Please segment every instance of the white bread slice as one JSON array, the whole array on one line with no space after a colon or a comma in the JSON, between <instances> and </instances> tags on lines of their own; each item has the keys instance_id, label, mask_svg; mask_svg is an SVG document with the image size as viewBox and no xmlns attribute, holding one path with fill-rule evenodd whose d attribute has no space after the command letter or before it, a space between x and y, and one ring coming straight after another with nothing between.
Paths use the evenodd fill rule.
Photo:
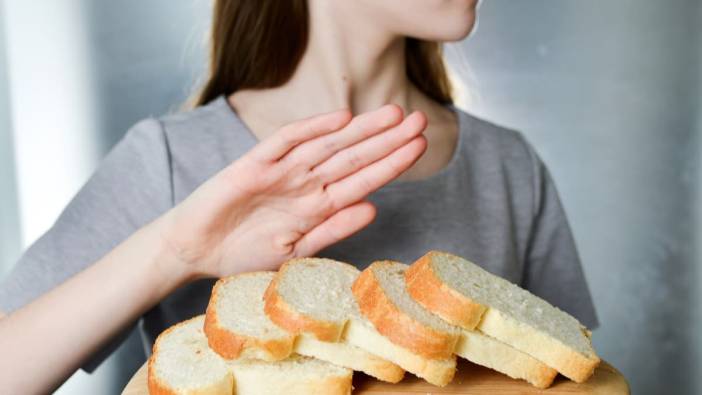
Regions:
<instances>
[{"instance_id":1,"label":"white bread slice","mask_svg":"<svg viewBox=\"0 0 702 395\"><path fill-rule=\"evenodd\" d=\"M535 358L508 345L477 331L463 330L455 351L457 355L479 365L493 369L516 379L522 379L539 388L545 389L551 385L558 372Z\"/></svg>"},{"instance_id":2,"label":"white bread slice","mask_svg":"<svg viewBox=\"0 0 702 395\"><path fill-rule=\"evenodd\" d=\"M156 340L148 365L148 388L151 395L197 394L202 395L255 395L312 394L347 395L351 393L352 371L315 359L294 355L282 361L275 362L241 359L227 362L209 348L203 329L205 317L201 315L173 326L162 333Z\"/></svg>"},{"instance_id":3,"label":"white bread slice","mask_svg":"<svg viewBox=\"0 0 702 395\"><path fill-rule=\"evenodd\" d=\"M211 348L225 359L254 358L269 361L276 361L286 358L293 352L294 336L277 326L264 314L263 294L274 276L275 272L253 272L221 279L215 284L207 309L204 330Z\"/></svg>"},{"instance_id":4,"label":"white bread slice","mask_svg":"<svg viewBox=\"0 0 702 395\"><path fill-rule=\"evenodd\" d=\"M265 313L278 325L294 333L305 333L313 335L320 340L330 342L340 342L347 321L354 307L354 300L349 291L351 285L359 273L358 269L350 265L330 259L318 258L298 258L284 263L266 291L265 300Z\"/></svg>"},{"instance_id":5,"label":"white bread slice","mask_svg":"<svg viewBox=\"0 0 702 395\"><path fill-rule=\"evenodd\" d=\"M393 362L408 371L434 385L443 386L451 382L456 370L456 358L442 359L429 359L412 352L407 349L392 342L386 337L382 335L366 320L351 319L348 324L344 335L347 342L366 350L372 350L374 354Z\"/></svg>"},{"instance_id":6,"label":"white bread slice","mask_svg":"<svg viewBox=\"0 0 702 395\"><path fill-rule=\"evenodd\" d=\"M350 395L352 390L352 370L345 368L313 358L293 354L287 359L275 362L271 362L249 359L241 359L229 362L229 364L234 374L234 395L306 395L310 394L331 395Z\"/></svg>"},{"instance_id":7,"label":"white bread slice","mask_svg":"<svg viewBox=\"0 0 702 395\"><path fill-rule=\"evenodd\" d=\"M409 292L415 300L449 322L469 329L477 321L477 330L530 355L546 364L572 380L582 382L589 378L600 361L591 345L590 332L573 317L546 302L542 299L460 257L443 252L431 251L414 263L406 274L406 281ZM442 299L452 308L441 307L438 301Z\"/></svg>"},{"instance_id":8,"label":"white bread slice","mask_svg":"<svg viewBox=\"0 0 702 395\"><path fill-rule=\"evenodd\" d=\"M394 383L401 381L404 376L404 370L400 367L376 354L371 353L362 348L344 340L340 342L327 342L321 341L310 335L302 334L297 337L295 347L295 352L304 355L312 357L354 370L361 371L382 381Z\"/></svg>"},{"instance_id":9,"label":"white bread slice","mask_svg":"<svg viewBox=\"0 0 702 395\"><path fill-rule=\"evenodd\" d=\"M265 311L273 322L298 336L294 348L297 353L318 358L345 367L360 371L384 381L398 382L404 377L404 369L364 349L348 343L344 336L344 331L349 320L354 316L360 318L350 287L360 272L351 265L329 259L315 258L302 258L288 261L282 267L266 291L265 298Z\"/></svg>"},{"instance_id":10,"label":"white bread slice","mask_svg":"<svg viewBox=\"0 0 702 395\"><path fill-rule=\"evenodd\" d=\"M460 335L459 329L447 323L426 310L409 296L405 286L404 275L407 265L391 261L375 262L365 269L353 284L352 289L362 315L369 320L377 331L388 339L391 343L427 360L434 360L433 366L445 366L445 371L430 377L423 376L424 373L412 369L400 360L392 360L433 384L441 386L448 384L455 373L455 359L454 350Z\"/></svg>"},{"instance_id":11,"label":"white bread slice","mask_svg":"<svg viewBox=\"0 0 702 395\"><path fill-rule=\"evenodd\" d=\"M188 320L184 321L169 328L159 335L153 347L153 353L149 360L147 380L150 395L163 395L186 394L231 395L233 386L233 376L224 360L222 359L208 347L207 340L202 330L205 316L199 316Z\"/></svg>"}]
</instances>

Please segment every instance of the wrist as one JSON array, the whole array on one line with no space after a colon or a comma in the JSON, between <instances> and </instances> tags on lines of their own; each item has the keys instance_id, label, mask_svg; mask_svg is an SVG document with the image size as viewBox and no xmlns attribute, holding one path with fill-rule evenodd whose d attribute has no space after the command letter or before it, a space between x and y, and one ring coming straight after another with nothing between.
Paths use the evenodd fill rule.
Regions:
<instances>
[{"instance_id":1,"label":"wrist","mask_svg":"<svg viewBox=\"0 0 702 395\"><path fill-rule=\"evenodd\" d=\"M148 259L150 276L159 289L162 298L166 296L176 289L203 276L195 270L195 266L184 260L180 255L178 247L173 243L173 239L169 236L172 228L168 215L164 215L142 229L145 234L144 240L148 243L147 249L152 251Z\"/></svg>"}]
</instances>

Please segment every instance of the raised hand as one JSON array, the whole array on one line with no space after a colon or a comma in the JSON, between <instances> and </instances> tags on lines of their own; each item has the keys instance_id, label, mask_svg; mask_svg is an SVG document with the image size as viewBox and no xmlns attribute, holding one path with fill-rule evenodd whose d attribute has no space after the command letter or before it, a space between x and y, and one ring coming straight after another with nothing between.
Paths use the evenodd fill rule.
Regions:
<instances>
[{"instance_id":1,"label":"raised hand","mask_svg":"<svg viewBox=\"0 0 702 395\"><path fill-rule=\"evenodd\" d=\"M347 109L296 121L285 126L203 184L184 201L162 217L159 223L163 237L176 259L186 264L193 276L223 276L238 272L276 269L282 262L293 257L312 255L323 248L349 236L367 226L375 217L375 208L365 200L369 194L395 179L415 162L426 149L426 141L421 134L427 125L423 113L415 112L405 118L399 106L387 105L379 109L353 117Z\"/></svg>"}]
</instances>

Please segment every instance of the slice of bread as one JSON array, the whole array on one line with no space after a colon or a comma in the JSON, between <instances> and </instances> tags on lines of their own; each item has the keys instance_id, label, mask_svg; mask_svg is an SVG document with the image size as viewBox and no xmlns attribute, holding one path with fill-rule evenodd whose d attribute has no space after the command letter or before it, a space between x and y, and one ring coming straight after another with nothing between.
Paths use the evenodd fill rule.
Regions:
<instances>
[{"instance_id":1,"label":"slice of bread","mask_svg":"<svg viewBox=\"0 0 702 395\"><path fill-rule=\"evenodd\" d=\"M352 390L352 370L345 368L313 358L293 354L287 359L275 362L271 362L249 359L241 359L230 362L229 365L234 374L234 395L240 395L307 395L311 394L330 395L350 395Z\"/></svg>"},{"instance_id":2,"label":"slice of bread","mask_svg":"<svg viewBox=\"0 0 702 395\"><path fill-rule=\"evenodd\" d=\"M457 355L479 365L493 369L516 379L522 379L539 388L549 388L558 372L535 358L508 345L477 331L463 330L455 351Z\"/></svg>"},{"instance_id":3,"label":"slice of bread","mask_svg":"<svg viewBox=\"0 0 702 395\"><path fill-rule=\"evenodd\" d=\"M303 258L289 261L284 264L266 291L265 298L265 310L271 320L281 327L298 336L294 348L297 353L321 359L338 365L360 371L387 382L398 382L404 377L404 371L401 367L378 356L374 353L347 342L344 333L348 321L354 316L360 319L360 315L351 291L351 285L360 272L353 266L329 259L313 258Z\"/></svg>"},{"instance_id":4,"label":"slice of bread","mask_svg":"<svg viewBox=\"0 0 702 395\"><path fill-rule=\"evenodd\" d=\"M249 359L241 359L226 361L210 349L203 329L205 316L199 316L175 325L162 333L157 339L148 364L148 388L151 395L197 394L204 395L281 395L285 394L298 395L314 394L347 395L351 393L352 385L352 371L316 359L294 355L282 361L272 362Z\"/></svg>"},{"instance_id":5,"label":"slice of bread","mask_svg":"<svg viewBox=\"0 0 702 395\"><path fill-rule=\"evenodd\" d=\"M351 319L348 324L344 335L347 342L366 350L372 350L374 354L393 362L408 371L434 385L443 386L451 382L456 370L456 358L442 359L429 359L412 352L401 346L397 345L381 334L366 320Z\"/></svg>"},{"instance_id":6,"label":"slice of bread","mask_svg":"<svg viewBox=\"0 0 702 395\"><path fill-rule=\"evenodd\" d=\"M307 333L313 335L319 340L330 342L340 342L347 321L354 306L354 300L349 290L360 271L351 265L329 259L319 258L300 258L288 261L282 265L274 279L266 291L265 300L265 313L278 325L294 333Z\"/></svg>"},{"instance_id":7,"label":"slice of bread","mask_svg":"<svg viewBox=\"0 0 702 395\"><path fill-rule=\"evenodd\" d=\"M275 275L275 272L253 272L221 279L215 284L207 309L204 330L211 348L225 359L253 358L269 361L276 361L286 358L292 353L294 341L293 335L277 326L264 314L263 294Z\"/></svg>"},{"instance_id":8,"label":"slice of bread","mask_svg":"<svg viewBox=\"0 0 702 395\"><path fill-rule=\"evenodd\" d=\"M414 263L406 274L407 288L414 299L449 322L469 329L477 319L477 330L526 353L543 362L565 376L577 382L583 382L589 378L600 361L591 345L590 332L573 317L548 303L542 299L460 257L447 253L431 251ZM438 302L439 298L445 298L447 304L453 304L451 308L440 307Z\"/></svg>"},{"instance_id":9,"label":"slice of bread","mask_svg":"<svg viewBox=\"0 0 702 395\"><path fill-rule=\"evenodd\" d=\"M404 370L397 365L385 359L380 356L369 352L362 348L345 341L335 343L320 341L313 336L302 334L296 339L295 350L298 354L309 356L344 367L363 372L380 380L392 383L396 383L402 380L404 376Z\"/></svg>"},{"instance_id":10,"label":"slice of bread","mask_svg":"<svg viewBox=\"0 0 702 395\"><path fill-rule=\"evenodd\" d=\"M224 360L209 348L203 330L204 316L199 316L170 327L159 335L153 347L153 355L149 358L147 380L150 395L198 394L219 395L231 395L233 386L233 376Z\"/></svg>"},{"instance_id":11,"label":"slice of bread","mask_svg":"<svg viewBox=\"0 0 702 395\"><path fill-rule=\"evenodd\" d=\"M364 270L354 283L352 289L362 315L370 321L376 330L394 344L427 360L438 360L443 362L433 362L434 366L444 366L448 369L438 377L444 377L446 381L436 381L423 376L421 372L412 369L400 360L392 360L401 366L436 385L445 385L451 380L455 371L455 359L454 350L460 335L460 331L426 310L409 296L405 286L404 275L407 265L391 261L380 261L374 263Z\"/></svg>"}]
</instances>

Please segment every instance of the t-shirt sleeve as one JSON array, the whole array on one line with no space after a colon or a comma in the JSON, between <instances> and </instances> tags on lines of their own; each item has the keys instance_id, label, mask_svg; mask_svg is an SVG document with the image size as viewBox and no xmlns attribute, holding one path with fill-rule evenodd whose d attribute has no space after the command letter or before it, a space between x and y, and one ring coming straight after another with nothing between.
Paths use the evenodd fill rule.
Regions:
<instances>
[{"instance_id":1,"label":"t-shirt sleeve","mask_svg":"<svg viewBox=\"0 0 702 395\"><path fill-rule=\"evenodd\" d=\"M9 313L29 303L95 262L144 225L152 221L172 206L172 195L170 161L165 135L159 120L147 119L134 125L105 158L96 171L67 206L53 225L45 234L26 250L9 274L0 283L0 311ZM133 324L84 365L83 370L91 371L120 344L132 328Z\"/></svg>"},{"instance_id":2,"label":"t-shirt sleeve","mask_svg":"<svg viewBox=\"0 0 702 395\"><path fill-rule=\"evenodd\" d=\"M549 171L531 146L527 144L531 155L533 168L534 214L526 255L524 285L528 290L574 316L590 329L596 328L599 324L572 233L554 182Z\"/></svg>"}]
</instances>

